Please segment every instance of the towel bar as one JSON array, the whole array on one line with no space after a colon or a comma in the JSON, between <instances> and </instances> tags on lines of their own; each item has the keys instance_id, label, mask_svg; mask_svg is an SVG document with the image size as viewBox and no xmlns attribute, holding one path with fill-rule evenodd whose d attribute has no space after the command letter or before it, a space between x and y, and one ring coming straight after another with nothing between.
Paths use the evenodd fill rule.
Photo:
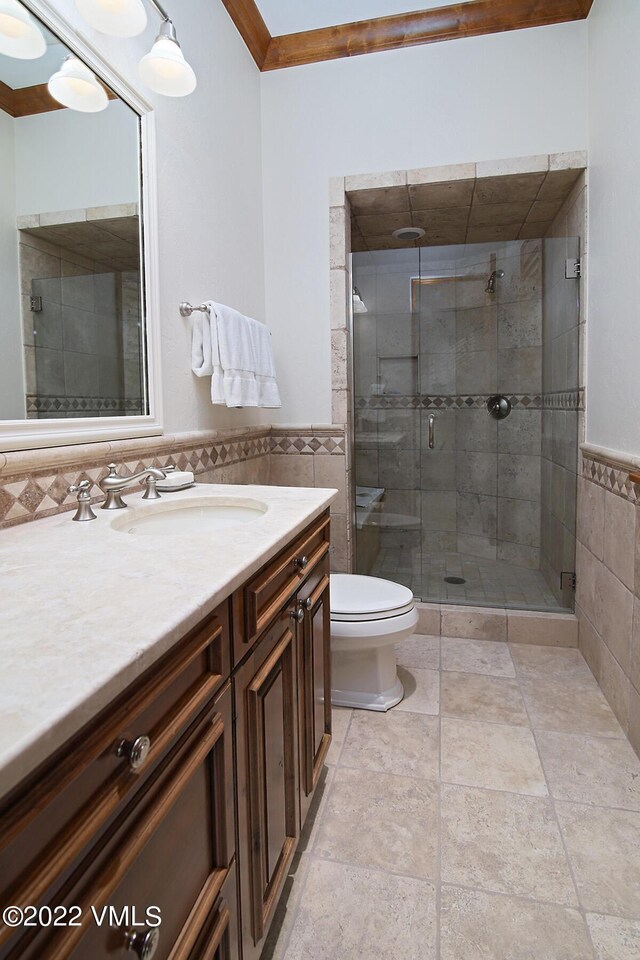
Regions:
<instances>
[{"instance_id":1,"label":"towel bar","mask_svg":"<svg viewBox=\"0 0 640 960\"><path fill-rule=\"evenodd\" d=\"M179 309L180 315L183 317L189 317L194 312L208 312L207 305L203 303L198 306L193 306L188 302L180 302Z\"/></svg>"}]
</instances>

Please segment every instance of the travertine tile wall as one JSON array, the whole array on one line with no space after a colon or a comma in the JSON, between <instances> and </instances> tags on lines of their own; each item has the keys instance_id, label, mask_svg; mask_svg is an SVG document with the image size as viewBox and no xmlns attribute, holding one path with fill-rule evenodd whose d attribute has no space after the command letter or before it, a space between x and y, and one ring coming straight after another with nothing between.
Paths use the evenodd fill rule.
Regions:
<instances>
[{"instance_id":1,"label":"travertine tile wall","mask_svg":"<svg viewBox=\"0 0 640 960\"><path fill-rule=\"evenodd\" d=\"M348 572L350 563L349 508L350 501L347 493L350 480L343 427L315 427L306 429L299 426L273 426L270 433L271 450L268 482L272 484L291 486L333 487L338 489L339 496L331 507L331 568L333 572Z\"/></svg>"},{"instance_id":2,"label":"travertine tile wall","mask_svg":"<svg viewBox=\"0 0 640 960\"><path fill-rule=\"evenodd\" d=\"M542 414L542 468L541 569L557 600L564 606L570 607L573 601L572 592L560 588L560 572L575 570L575 553L578 444L581 439L584 377L580 356L586 319L586 304L583 296L585 276L578 282L565 279L565 259L580 257L586 273L586 173L583 172L552 224L543 245L544 276L543 293L543 342L542 381L545 404Z\"/></svg>"},{"instance_id":3,"label":"travertine tile wall","mask_svg":"<svg viewBox=\"0 0 640 960\"><path fill-rule=\"evenodd\" d=\"M576 612L579 622L579 646L613 710L635 749L640 755L640 524L638 520L638 504L640 500L640 486L629 482L628 474L633 465L600 458L596 459L585 453L582 460L582 475L579 480L577 538L577 579Z\"/></svg>"},{"instance_id":4,"label":"travertine tile wall","mask_svg":"<svg viewBox=\"0 0 640 960\"><path fill-rule=\"evenodd\" d=\"M541 241L528 240L468 247L438 247L354 254L354 281L370 312L353 316L356 408L356 483L385 489L385 513L408 518L403 527L383 531L381 545L426 553L455 552L495 560L504 560L535 569L539 566L540 507L541 279ZM497 422L487 415L486 398L497 391L512 397L513 411L508 420ZM504 272L493 294L485 289L493 268ZM428 447L428 417L434 416L434 450ZM417 284L417 277L449 278Z\"/></svg>"}]
</instances>

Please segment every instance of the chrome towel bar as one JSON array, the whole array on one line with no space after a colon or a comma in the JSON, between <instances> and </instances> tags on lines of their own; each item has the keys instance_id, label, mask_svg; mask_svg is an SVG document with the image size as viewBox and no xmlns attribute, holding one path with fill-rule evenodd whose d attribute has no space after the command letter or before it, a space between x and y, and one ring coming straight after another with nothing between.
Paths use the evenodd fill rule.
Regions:
<instances>
[{"instance_id":1,"label":"chrome towel bar","mask_svg":"<svg viewBox=\"0 0 640 960\"><path fill-rule=\"evenodd\" d=\"M203 303L197 306L193 306L188 302L185 301L180 303L179 308L180 315L183 317L189 317L194 312L208 312L207 305Z\"/></svg>"}]
</instances>

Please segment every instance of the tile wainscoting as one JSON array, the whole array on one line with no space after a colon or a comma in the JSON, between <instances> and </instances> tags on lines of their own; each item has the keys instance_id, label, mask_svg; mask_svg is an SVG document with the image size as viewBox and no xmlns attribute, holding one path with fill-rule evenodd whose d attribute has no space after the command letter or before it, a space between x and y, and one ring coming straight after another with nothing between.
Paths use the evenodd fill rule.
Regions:
<instances>
[{"instance_id":1,"label":"tile wainscoting","mask_svg":"<svg viewBox=\"0 0 640 960\"><path fill-rule=\"evenodd\" d=\"M346 486L347 470L344 429L339 425L316 427L273 427L267 425L222 431L205 431L113 442L86 444L0 454L0 529L73 510L76 504L75 496L68 493L69 486L87 478L92 483L91 496L97 503L103 496L97 483L107 473L107 464L115 460L126 476L150 466L162 467L172 463L179 469L192 470L201 482L271 484L298 486L337 487L341 494L332 508L334 528L333 566L334 570L345 570L350 560L350 539L348 535Z\"/></svg>"},{"instance_id":2,"label":"tile wainscoting","mask_svg":"<svg viewBox=\"0 0 640 960\"><path fill-rule=\"evenodd\" d=\"M576 611L579 622L579 647L636 752L640 754L640 525L637 517L640 487L629 480L629 471L638 471L638 464L584 449L582 457L578 494L577 550L576 566L577 578Z\"/></svg>"}]
</instances>

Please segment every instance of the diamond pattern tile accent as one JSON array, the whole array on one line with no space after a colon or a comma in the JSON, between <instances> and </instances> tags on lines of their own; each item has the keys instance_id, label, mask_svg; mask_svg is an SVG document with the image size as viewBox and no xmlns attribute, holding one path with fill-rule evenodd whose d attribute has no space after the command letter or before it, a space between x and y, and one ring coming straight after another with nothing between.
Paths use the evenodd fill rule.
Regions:
<instances>
[{"instance_id":1,"label":"diamond pattern tile accent","mask_svg":"<svg viewBox=\"0 0 640 960\"><path fill-rule=\"evenodd\" d=\"M629 478L628 469L608 463L601 459L597 460L583 453L582 458L582 477L635 504L640 503L640 484L634 484Z\"/></svg>"},{"instance_id":2,"label":"diamond pattern tile accent","mask_svg":"<svg viewBox=\"0 0 640 960\"><path fill-rule=\"evenodd\" d=\"M75 464L68 464L57 474L46 466L47 450L42 451L43 468L29 473L0 475L0 528L55 514L75 507L75 495L68 495L68 487L84 479L90 480L92 497L97 501L103 498L97 481L106 474L108 462L117 461L124 475L132 475L149 466L163 466L173 464L180 470L191 470L197 475L216 467L247 461L273 453L303 455L337 455L346 453L344 431L337 427L315 429L285 430L265 426L257 428L248 435L243 429L240 436L229 430L224 437L218 432L212 433L210 442L203 444L202 438L196 447L178 440L169 450L163 438L158 438L158 449L149 450L148 442L141 443L140 451L131 453L129 447L127 460L123 463L115 450L110 455L99 460L86 459Z\"/></svg>"}]
</instances>

